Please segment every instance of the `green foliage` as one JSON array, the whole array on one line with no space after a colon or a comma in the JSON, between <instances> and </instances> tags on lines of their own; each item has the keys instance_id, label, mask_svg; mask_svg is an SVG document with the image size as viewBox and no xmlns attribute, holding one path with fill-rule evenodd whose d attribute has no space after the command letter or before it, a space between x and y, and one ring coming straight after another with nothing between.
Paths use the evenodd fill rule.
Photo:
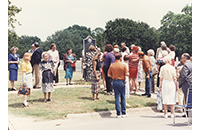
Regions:
<instances>
[{"instance_id":1,"label":"green foliage","mask_svg":"<svg viewBox=\"0 0 200 130\"><path fill-rule=\"evenodd\" d=\"M67 51L67 50L70 46L73 50L73 53L75 53L77 58L79 59L82 55L83 43L83 39L87 37L89 35L93 36L93 34L91 32L90 28L89 28L82 26L77 25L73 25L71 28L71 26L63 30L62 30L55 32L56 33L52 35L47 37L46 41L43 43L42 43L41 47L43 51L48 51L50 48L51 43L55 43L57 47L58 52L59 50L60 59L63 59L63 55L68 52Z\"/></svg>"},{"instance_id":2,"label":"green foliage","mask_svg":"<svg viewBox=\"0 0 200 130\"><path fill-rule=\"evenodd\" d=\"M9 0L8 1L8 26L12 26L10 27L15 28L14 23L18 22L16 21L18 20L14 18L16 14L20 12L22 10L21 6L19 9L17 6L13 5L11 5L11 1ZM21 25L19 22L17 23L20 25Z\"/></svg>"},{"instance_id":3,"label":"green foliage","mask_svg":"<svg viewBox=\"0 0 200 130\"><path fill-rule=\"evenodd\" d=\"M96 44L100 49L101 47L102 52L103 51L106 44L106 36L105 32L103 28L98 27L96 28L92 31L92 34L95 36L92 38L96 39Z\"/></svg>"},{"instance_id":4,"label":"green foliage","mask_svg":"<svg viewBox=\"0 0 200 130\"><path fill-rule=\"evenodd\" d=\"M105 30L107 42L113 45L118 44L120 47L122 42L125 42L128 47L132 46L130 45L133 44L134 44L141 47L144 52L145 52L149 49L153 49L155 50L158 45L158 39L159 35L158 31L154 28L150 28L149 25L143 22L137 22L130 19L118 18L113 21L111 21L111 20L107 22L105 28L107 29Z\"/></svg>"},{"instance_id":5,"label":"green foliage","mask_svg":"<svg viewBox=\"0 0 200 130\"><path fill-rule=\"evenodd\" d=\"M160 34L160 41L165 41L167 45L168 46L172 44L176 46L176 56L180 57L183 53L189 53L191 56L192 52L192 6L187 5L182 9L181 13L182 12L181 14L174 14L174 13L170 11L162 18L161 23L161 27L159 28Z\"/></svg>"},{"instance_id":6,"label":"green foliage","mask_svg":"<svg viewBox=\"0 0 200 130\"><path fill-rule=\"evenodd\" d=\"M17 53L21 56L19 57L23 57L23 55L24 53L30 51L28 50L32 49L32 44L36 42L38 42L40 44L41 43L41 39L36 36L32 36L22 35L23 36L19 37L18 42L19 43L18 46L19 49Z\"/></svg>"}]
</instances>

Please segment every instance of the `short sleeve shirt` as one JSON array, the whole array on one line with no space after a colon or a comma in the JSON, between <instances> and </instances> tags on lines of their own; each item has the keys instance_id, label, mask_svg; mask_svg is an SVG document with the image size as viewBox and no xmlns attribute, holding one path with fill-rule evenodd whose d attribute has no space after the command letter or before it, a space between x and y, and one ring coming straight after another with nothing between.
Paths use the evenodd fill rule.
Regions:
<instances>
[{"instance_id":1,"label":"short sleeve shirt","mask_svg":"<svg viewBox=\"0 0 200 130\"><path fill-rule=\"evenodd\" d=\"M138 60L134 62L131 60L136 59L139 57L138 54L139 53L132 53L130 56L129 64L129 68L137 68L138 66L139 60Z\"/></svg>"},{"instance_id":2,"label":"short sleeve shirt","mask_svg":"<svg viewBox=\"0 0 200 130\"><path fill-rule=\"evenodd\" d=\"M24 70L26 74L29 73L33 72L32 71L32 67L30 63L31 62L28 62L24 61L21 65L21 69L23 73Z\"/></svg>"},{"instance_id":3,"label":"short sleeve shirt","mask_svg":"<svg viewBox=\"0 0 200 130\"><path fill-rule=\"evenodd\" d=\"M171 66L173 65L167 64L163 66L162 65L160 72L159 77L164 79L165 80L173 80L173 76L174 78L176 76L176 72L175 67Z\"/></svg>"},{"instance_id":4,"label":"short sleeve shirt","mask_svg":"<svg viewBox=\"0 0 200 130\"><path fill-rule=\"evenodd\" d=\"M110 67L108 71L108 75L109 73L112 77L112 79L125 80L125 74L129 73L128 72L128 69L126 65L126 64L123 63L118 60L116 61L112 64L111 63Z\"/></svg>"}]
</instances>

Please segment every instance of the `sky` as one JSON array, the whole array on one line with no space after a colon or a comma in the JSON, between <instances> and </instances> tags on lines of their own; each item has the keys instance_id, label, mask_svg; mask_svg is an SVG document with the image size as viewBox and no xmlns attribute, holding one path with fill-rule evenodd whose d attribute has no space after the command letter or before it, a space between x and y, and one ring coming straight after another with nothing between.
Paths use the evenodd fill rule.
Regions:
<instances>
[{"instance_id":1,"label":"sky","mask_svg":"<svg viewBox=\"0 0 200 130\"><path fill-rule=\"evenodd\" d=\"M180 13L182 8L187 4L191 5L192 0L11 0L12 4L18 7L22 7L22 11L16 15L17 20L23 25L19 26L17 24L15 30L19 36L23 35L34 36L38 36L42 41L46 40L47 36L50 36L59 30L62 30L76 24L83 26L90 27L92 31L97 27L105 28L106 23L110 20L113 20L117 18L126 18L131 19L135 21L142 21L148 23L152 27L159 28L161 24L160 25L160 21L165 14L169 11L176 13Z\"/></svg>"}]
</instances>

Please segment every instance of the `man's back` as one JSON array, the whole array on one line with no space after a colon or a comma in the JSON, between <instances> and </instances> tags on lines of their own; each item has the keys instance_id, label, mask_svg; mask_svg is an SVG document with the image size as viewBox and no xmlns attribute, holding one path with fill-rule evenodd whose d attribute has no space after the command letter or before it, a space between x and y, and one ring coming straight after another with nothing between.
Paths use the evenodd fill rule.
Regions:
<instances>
[{"instance_id":1,"label":"man's back","mask_svg":"<svg viewBox=\"0 0 200 130\"><path fill-rule=\"evenodd\" d=\"M111 65L109 69L108 74L110 74L112 77L112 79L125 80L125 74L128 73L128 70L125 64L118 60L116 61L112 64Z\"/></svg>"}]
</instances>

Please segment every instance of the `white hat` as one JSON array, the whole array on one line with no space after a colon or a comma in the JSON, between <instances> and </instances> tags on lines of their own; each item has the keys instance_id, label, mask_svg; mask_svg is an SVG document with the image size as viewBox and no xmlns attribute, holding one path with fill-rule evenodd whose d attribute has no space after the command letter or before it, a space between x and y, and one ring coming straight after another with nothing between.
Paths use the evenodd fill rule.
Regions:
<instances>
[{"instance_id":1,"label":"white hat","mask_svg":"<svg viewBox=\"0 0 200 130\"><path fill-rule=\"evenodd\" d=\"M118 52L117 53L119 52L119 48L114 48L114 52Z\"/></svg>"}]
</instances>

